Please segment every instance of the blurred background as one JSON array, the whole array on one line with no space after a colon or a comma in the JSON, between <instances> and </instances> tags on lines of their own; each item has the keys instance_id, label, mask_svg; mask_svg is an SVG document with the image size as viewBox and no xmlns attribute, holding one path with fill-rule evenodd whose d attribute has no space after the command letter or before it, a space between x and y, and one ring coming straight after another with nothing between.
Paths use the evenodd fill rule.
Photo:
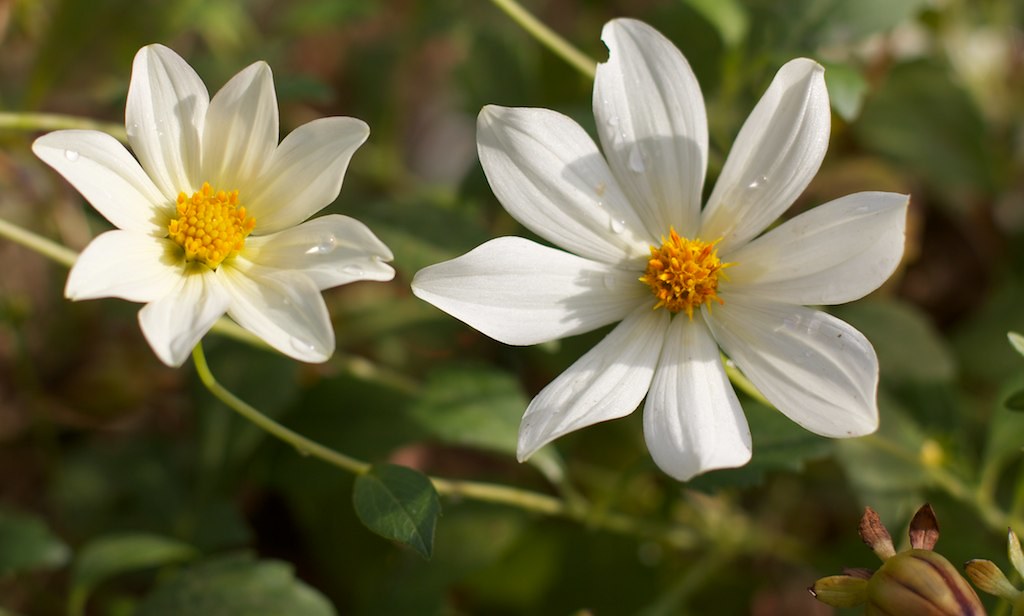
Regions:
<instances>
[{"instance_id":1,"label":"blurred background","mask_svg":"<svg viewBox=\"0 0 1024 616\"><path fill-rule=\"evenodd\" d=\"M138 330L135 304L113 299L72 304L62 298L67 269L4 239L0 248L0 614L65 614L69 596L88 586L86 614L161 614L155 593L181 582L183 573L228 558L275 564L262 587L322 594L341 614L753 614L759 616L840 613L815 602L805 591L818 577L880 564L855 534L864 505L876 508L899 542L916 507L931 502L943 527L938 552L956 563L986 557L1005 567L1005 529L1024 515L1021 469L1024 417L1005 403L1024 383L1024 360L1006 341L1007 330L1024 330L1024 2L1014 0L523 0L526 8L598 62L608 57L598 35L606 20L623 15L645 20L674 41L694 67L707 103L711 140L709 189L742 122L783 62L800 55L824 63L834 113L830 150L818 177L789 214L862 189L912 194L906 260L889 284L865 300L830 310L866 333L880 355L882 428L877 436L843 442L815 438L773 411L743 398L755 440L751 464L679 484L657 470L644 447L640 413L565 437L526 465L514 461L516 429L529 398L602 337L604 330L531 349L494 342L410 295L408 283L419 268L460 254L497 235L526 235L493 198L475 156L475 116L484 104L553 108L576 119L593 135L590 80L541 45L491 3L477 0L0 0L0 112L56 112L122 125L132 57L143 44L164 42L197 69L212 93L248 63L265 59L274 71L284 133L318 116L360 117L371 126L371 138L354 156L339 200L326 209L362 219L394 250L397 275L392 283L359 283L325 292L338 337L338 355L325 365L306 365L214 335L205 342L212 370L234 393L304 434L364 460L403 464L434 475L497 482L545 493L576 495L593 506L589 522L580 523L466 499L444 499L431 561L365 530L352 510L352 476L282 446L239 418L205 391L188 365L176 371L159 364ZM39 131L0 126L0 217L78 250L109 225L28 149ZM136 551L112 552L103 574L82 574L82 554L125 532L165 538L181 549L148 567L128 566ZM607 512L624 512L646 524L618 531L601 522Z\"/></svg>"}]
</instances>

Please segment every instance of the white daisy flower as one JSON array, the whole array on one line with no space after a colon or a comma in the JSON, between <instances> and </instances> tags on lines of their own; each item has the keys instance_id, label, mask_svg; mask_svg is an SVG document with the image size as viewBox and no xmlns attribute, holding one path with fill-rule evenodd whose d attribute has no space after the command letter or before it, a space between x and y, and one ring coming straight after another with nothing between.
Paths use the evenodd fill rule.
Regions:
<instances>
[{"instance_id":1,"label":"white daisy flower","mask_svg":"<svg viewBox=\"0 0 1024 616\"><path fill-rule=\"evenodd\" d=\"M36 139L32 150L71 183L116 229L99 235L85 249L70 272L64 293L72 300L114 297L147 304L138 312L141 329L157 356L167 365L180 366L203 335L224 313L286 355L308 362L325 361L334 352L334 334L321 290L358 280L390 280L395 273L388 264L393 254L365 225L347 216L331 215L305 220L337 198L350 157L369 135L366 123L347 117L322 118L301 126L279 143L278 109L270 67L257 61L233 77L212 99L195 71L179 55L159 44L142 48L135 57L126 108L127 137L137 160L115 138L97 131L63 129Z\"/></svg>"},{"instance_id":2,"label":"white daisy flower","mask_svg":"<svg viewBox=\"0 0 1024 616\"><path fill-rule=\"evenodd\" d=\"M602 37L611 51L609 60L598 67L592 103L603 154L580 126L564 115L545 109L484 107L478 119L478 152L489 183L506 210L524 226L564 251L512 236L494 239L458 258L423 269L413 280L413 293L491 337L508 344L529 345L578 334L621 320L611 333L532 399L520 428L518 456L521 461L552 440L584 426L628 415L644 400L644 438L657 465L680 481L711 469L744 465L752 455L749 428L721 362L720 347L779 410L807 429L832 438L865 435L877 429L877 358L867 339L848 324L806 305L837 304L860 298L880 286L897 267L903 252L907 196L882 192L856 193L810 210L761 235L803 192L823 161L830 131L830 108L821 65L799 58L782 67L742 128L705 208L700 205L708 151L705 109L697 81L681 52L659 33L642 22L620 18L606 24Z\"/></svg>"}]
</instances>

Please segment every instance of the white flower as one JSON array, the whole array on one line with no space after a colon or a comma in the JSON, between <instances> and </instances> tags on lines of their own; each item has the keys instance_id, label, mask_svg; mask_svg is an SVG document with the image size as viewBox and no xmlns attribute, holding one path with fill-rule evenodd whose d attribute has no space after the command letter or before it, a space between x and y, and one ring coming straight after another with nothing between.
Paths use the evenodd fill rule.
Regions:
<instances>
[{"instance_id":1,"label":"white flower","mask_svg":"<svg viewBox=\"0 0 1024 616\"><path fill-rule=\"evenodd\" d=\"M775 406L806 429L831 437L861 436L877 429L877 358L867 339L848 324L804 305L835 304L858 299L878 287L896 268L903 252L907 196L876 192L850 195L808 211L760 235L804 191L824 157L831 126L822 66L803 58L783 66L741 130L705 208L700 205L708 151L705 110L697 81L682 54L664 37L644 23L622 19L607 23L602 37L610 49L609 61L598 67L592 104L604 156L580 126L561 114L543 109L484 107L477 122L480 159L494 193L509 213L534 233L569 252L515 237L495 238L461 257L420 270L412 284L415 294L493 338L509 344L529 345L577 334L621 320L607 336L535 397L523 416L517 457L522 461L546 443L576 429L629 414L644 400L644 436L655 462L667 473L682 480L711 469L744 465L752 454L748 425L722 366L719 346Z\"/></svg>"},{"instance_id":2,"label":"white flower","mask_svg":"<svg viewBox=\"0 0 1024 616\"><path fill-rule=\"evenodd\" d=\"M283 353L302 361L325 361L334 351L334 334L321 290L358 280L391 280L390 250L361 222L337 214L302 222L338 197L344 173L354 152L368 138L368 126L357 118L325 117L299 127L278 144L278 108L269 65L257 61L233 77L211 100L201 79L183 59L166 47L150 44L135 56L126 109L127 138L138 160L111 136L96 131L68 130L49 133L34 142L33 151L68 180L117 230L105 231L87 246L70 272L65 292L71 300L116 297L147 304L139 311L140 327L157 356L168 365L181 366L196 343L224 313Z\"/></svg>"}]
</instances>

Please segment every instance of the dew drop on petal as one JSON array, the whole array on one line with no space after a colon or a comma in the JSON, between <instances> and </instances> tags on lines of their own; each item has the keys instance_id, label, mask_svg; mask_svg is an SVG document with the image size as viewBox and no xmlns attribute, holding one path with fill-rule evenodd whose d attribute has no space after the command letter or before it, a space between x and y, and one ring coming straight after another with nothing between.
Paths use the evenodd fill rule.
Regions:
<instances>
[{"instance_id":1,"label":"dew drop on petal","mask_svg":"<svg viewBox=\"0 0 1024 616\"><path fill-rule=\"evenodd\" d=\"M644 158L638 146L634 146L631 150L628 159L628 165L631 170L636 173L643 173L645 170Z\"/></svg>"},{"instance_id":2,"label":"dew drop on petal","mask_svg":"<svg viewBox=\"0 0 1024 616\"><path fill-rule=\"evenodd\" d=\"M355 265L349 265L342 268L342 272L349 275L356 277L360 277L366 275L362 267Z\"/></svg>"},{"instance_id":3,"label":"dew drop on petal","mask_svg":"<svg viewBox=\"0 0 1024 616\"><path fill-rule=\"evenodd\" d=\"M71 162L74 162L78 160L80 156L79 152L71 149L64 150L64 155L67 160Z\"/></svg>"},{"instance_id":4,"label":"dew drop on petal","mask_svg":"<svg viewBox=\"0 0 1024 616\"><path fill-rule=\"evenodd\" d=\"M625 221L613 217L610 218L609 227L613 234L622 234L625 230Z\"/></svg>"},{"instance_id":5,"label":"dew drop on petal","mask_svg":"<svg viewBox=\"0 0 1024 616\"><path fill-rule=\"evenodd\" d=\"M302 353L309 353L313 352L315 348L313 344L298 339L293 337L289 342L291 347L296 351Z\"/></svg>"},{"instance_id":6,"label":"dew drop on petal","mask_svg":"<svg viewBox=\"0 0 1024 616\"><path fill-rule=\"evenodd\" d=\"M306 252L306 254L330 254L337 246L337 237L332 233L328 233L321 237L316 244L310 247Z\"/></svg>"},{"instance_id":7,"label":"dew drop on petal","mask_svg":"<svg viewBox=\"0 0 1024 616\"><path fill-rule=\"evenodd\" d=\"M767 184L768 180L766 176L760 176L760 177L750 182L747 187L750 190L757 190L763 188Z\"/></svg>"}]
</instances>

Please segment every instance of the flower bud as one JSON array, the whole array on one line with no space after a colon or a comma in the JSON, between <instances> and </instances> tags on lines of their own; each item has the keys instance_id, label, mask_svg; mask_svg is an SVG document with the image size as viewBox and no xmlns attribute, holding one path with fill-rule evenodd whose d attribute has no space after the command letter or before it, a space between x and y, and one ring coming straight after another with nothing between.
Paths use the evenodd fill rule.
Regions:
<instances>
[{"instance_id":1,"label":"flower bud","mask_svg":"<svg viewBox=\"0 0 1024 616\"><path fill-rule=\"evenodd\" d=\"M1013 616L1024 616L1024 593L1014 587L1006 576L994 562L988 560L976 559L967 562L965 566L966 572L971 581L982 591L999 597L1011 603ZM1009 560L1019 574L1024 570L1024 551L1022 551L1019 538L1011 528L1008 532L1008 552Z\"/></svg>"},{"instance_id":2,"label":"flower bud","mask_svg":"<svg viewBox=\"0 0 1024 616\"><path fill-rule=\"evenodd\" d=\"M860 536L883 562L881 568L873 572L863 569L847 570L844 575L821 578L809 591L819 600L834 607L855 607L863 604L867 615L960 616L983 616L985 611L973 589L946 558L932 551L938 539L938 523L930 506L926 504L919 509L911 522L909 535L912 549L896 553L890 536L876 512L867 507L859 527Z\"/></svg>"},{"instance_id":3,"label":"flower bud","mask_svg":"<svg viewBox=\"0 0 1024 616\"><path fill-rule=\"evenodd\" d=\"M867 583L867 613L916 615L923 616L981 616L985 612L976 593L950 562L940 554L924 549L913 549L898 553L886 560Z\"/></svg>"}]
</instances>

